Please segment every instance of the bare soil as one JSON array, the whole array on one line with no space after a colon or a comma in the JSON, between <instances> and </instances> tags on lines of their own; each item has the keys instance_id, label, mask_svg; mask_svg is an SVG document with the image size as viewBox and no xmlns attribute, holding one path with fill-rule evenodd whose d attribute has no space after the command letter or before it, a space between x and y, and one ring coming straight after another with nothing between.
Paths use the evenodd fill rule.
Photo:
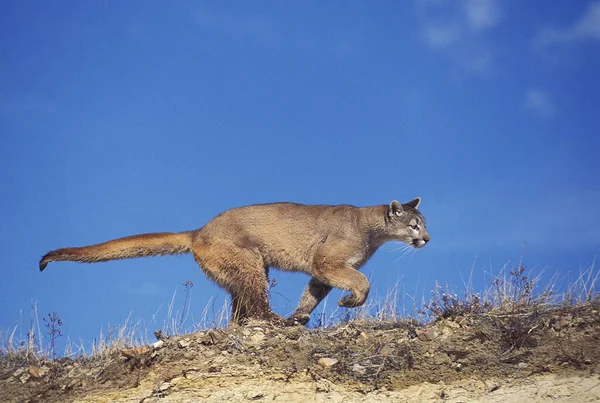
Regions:
<instances>
[{"instance_id":1,"label":"bare soil","mask_svg":"<svg viewBox=\"0 0 600 403\"><path fill-rule=\"evenodd\" d=\"M258 322L242 327L235 326L166 339L149 346L116 351L107 358L70 360L63 359L56 363L23 363L15 367L15 361L5 357L0 361L0 392L3 401L86 402L108 401L131 402L238 402L247 401L318 402L389 401L510 402L560 401L585 402L600 401L600 301L575 307L556 308L509 314L489 314L442 320L422 326L409 322L352 322L322 330L313 330L302 327L277 328Z\"/></svg>"}]
</instances>

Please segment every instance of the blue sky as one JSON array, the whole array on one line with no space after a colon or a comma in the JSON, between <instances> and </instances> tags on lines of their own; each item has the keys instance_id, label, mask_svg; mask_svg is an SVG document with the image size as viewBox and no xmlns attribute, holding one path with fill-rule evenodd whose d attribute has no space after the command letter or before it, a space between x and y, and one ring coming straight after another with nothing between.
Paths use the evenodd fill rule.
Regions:
<instances>
[{"instance_id":1,"label":"blue sky","mask_svg":"<svg viewBox=\"0 0 600 403\"><path fill-rule=\"evenodd\" d=\"M128 314L145 321L163 315L173 293L186 280L193 280L192 311L198 317L213 296L219 308L227 296L203 276L190 256L130 260L90 265L54 262L41 274L36 266L41 255L54 248L87 245L137 233L196 229L227 208L255 203L289 201L313 204L375 205L420 196L432 241L424 248L402 259L396 245L384 245L363 270L372 281L372 295L384 293L399 280L410 298L428 296L436 281L460 288L470 268L477 287L508 262L518 262L525 242L525 265L571 279L600 252L599 179L600 1L565 1L421 0L400 2L209 2L107 1L3 2L0 17L0 186L1 301L0 328L9 328L28 316L30 301L36 300L40 315L56 310L63 319L64 333L87 342L98 335L100 328L123 321ZM305 275L273 272L277 282L272 303L279 314L291 313L308 279ZM341 292L333 292L327 303L334 306Z\"/></svg>"}]
</instances>

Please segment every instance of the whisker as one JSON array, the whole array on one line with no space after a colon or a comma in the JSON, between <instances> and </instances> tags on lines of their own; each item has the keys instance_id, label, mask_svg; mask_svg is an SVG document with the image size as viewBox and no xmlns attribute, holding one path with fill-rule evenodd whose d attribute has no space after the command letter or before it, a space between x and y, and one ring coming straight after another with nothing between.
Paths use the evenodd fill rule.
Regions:
<instances>
[{"instance_id":1,"label":"whisker","mask_svg":"<svg viewBox=\"0 0 600 403\"><path fill-rule=\"evenodd\" d=\"M398 249L402 251L402 253L399 257L394 260L395 262L405 257L410 253L412 248L411 245L407 244L405 244L400 248Z\"/></svg>"}]
</instances>

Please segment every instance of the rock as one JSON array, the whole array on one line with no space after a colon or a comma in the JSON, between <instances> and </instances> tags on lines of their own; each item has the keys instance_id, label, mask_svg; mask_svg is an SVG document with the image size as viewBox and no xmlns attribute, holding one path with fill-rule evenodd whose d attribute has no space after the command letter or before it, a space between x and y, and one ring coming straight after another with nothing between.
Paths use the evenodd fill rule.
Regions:
<instances>
[{"instance_id":1,"label":"rock","mask_svg":"<svg viewBox=\"0 0 600 403\"><path fill-rule=\"evenodd\" d=\"M554 316L552 326L555 331L558 331L571 326L573 319L572 315L568 314L566 315L558 316Z\"/></svg>"},{"instance_id":2,"label":"rock","mask_svg":"<svg viewBox=\"0 0 600 403\"><path fill-rule=\"evenodd\" d=\"M256 389L258 390L256 390L250 391L246 393L246 398L250 400L257 400L261 399L265 397L264 391Z\"/></svg>"},{"instance_id":3,"label":"rock","mask_svg":"<svg viewBox=\"0 0 600 403\"><path fill-rule=\"evenodd\" d=\"M147 347L138 347L126 349L123 349L120 351L123 356L129 359L138 358L142 355L150 351L150 348L146 346Z\"/></svg>"},{"instance_id":4,"label":"rock","mask_svg":"<svg viewBox=\"0 0 600 403\"><path fill-rule=\"evenodd\" d=\"M155 350L158 349L162 348L164 345L165 344L163 340L160 340L152 344L152 346Z\"/></svg>"},{"instance_id":5,"label":"rock","mask_svg":"<svg viewBox=\"0 0 600 403\"><path fill-rule=\"evenodd\" d=\"M257 347L261 345L263 342L265 338L265 334L261 331L251 335L247 341L246 340L246 344L253 347Z\"/></svg>"},{"instance_id":6,"label":"rock","mask_svg":"<svg viewBox=\"0 0 600 403\"><path fill-rule=\"evenodd\" d=\"M159 392L163 392L169 389L172 385L168 382L164 382L160 384L157 389Z\"/></svg>"},{"instance_id":7,"label":"rock","mask_svg":"<svg viewBox=\"0 0 600 403\"><path fill-rule=\"evenodd\" d=\"M379 350L378 354L382 356L387 357L394 355L395 351L394 345L392 344L386 344Z\"/></svg>"},{"instance_id":8,"label":"rock","mask_svg":"<svg viewBox=\"0 0 600 403\"><path fill-rule=\"evenodd\" d=\"M17 378L20 382L24 384L25 383L29 380L31 376L28 371L23 368L19 368L13 373L13 377Z\"/></svg>"},{"instance_id":9,"label":"rock","mask_svg":"<svg viewBox=\"0 0 600 403\"><path fill-rule=\"evenodd\" d=\"M521 369L524 369L528 367L528 364L524 362L521 362L517 364L517 367Z\"/></svg>"},{"instance_id":10,"label":"rock","mask_svg":"<svg viewBox=\"0 0 600 403\"><path fill-rule=\"evenodd\" d=\"M227 336L226 335L223 331L210 330L205 334L199 337L198 339L201 344L206 345L214 345L219 343L224 340Z\"/></svg>"},{"instance_id":11,"label":"rock","mask_svg":"<svg viewBox=\"0 0 600 403\"><path fill-rule=\"evenodd\" d=\"M154 333L155 336L158 341L162 341L166 339L167 339L167 337L163 332L162 330L155 330Z\"/></svg>"},{"instance_id":12,"label":"rock","mask_svg":"<svg viewBox=\"0 0 600 403\"><path fill-rule=\"evenodd\" d=\"M28 373L26 373L22 375L19 379L23 384L27 382L31 377Z\"/></svg>"},{"instance_id":13,"label":"rock","mask_svg":"<svg viewBox=\"0 0 600 403\"><path fill-rule=\"evenodd\" d=\"M447 320L443 322L448 328L455 329L455 330L460 328L461 327L459 323L458 323L453 320Z\"/></svg>"},{"instance_id":14,"label":"rock","mask_svg":"<svg viewBox=\"0 0 600 403\"><path fill-rule=\"evenodd\" d=\"M330 358L324 357L325 358L320 358L317 363L319 365L324 368L327 368L332 366L339 362L338 361L338 360L334 358Z\"/></svg>"},{"instance_id":15,"label":"rock","mask_svg":"<svg viewBox=\"0 0 600 403\"><path fill-rule=\"evenodd\" d=\"M294 327L284 328L285 336L286 339L291 340L298 340L305 331L306 333L306 328L304 327L296 327L298 326Z\"/></svg>"},{"instance_id":16,"label":"rock","mask_svg":"<svg viewBox=\"0 0 600 403\"><path fill-rule=\"evenodd\" d=\"M83 383L80 379L73 379L62 386L62 389L66 391L67 390L71 390L74 388L80 387L84 384Z\"/></svg>"},{"instance_id":17,"label":"rock","mask_svg":"<svg viewBox=\"0 0 600 403\"><path fill-rule=\"evenodd\" d=\"M428 342L433 340L438 337L438 332L436 328L432 327L430 328L416 329L416 332L418 339L424 342Z\"/></svg>"},{"instance_id":18,"label":"rock","mask_svg":"<svg viewBox=\"0 0 600 403\"><path fill-rule=\"evenodd\" d=\"M448 354L443 352L439 352L433 355L434 364L437 365L451 365L453 364L452 360Z\"/></svg>"},{"instance_id":19,"label":"rock","mask_svg":"<svg viewBox=\"0 0 600 403\"><path fill-rule=\"evenodd\" d=\"M190 345L190 341L185 339L182 339L178 341L178 344L180 348L186 348Z\"/></svg>"},{"instance_id":20,"label":"rock","mask_svg":"<svg viewBox=\"0 0 600 403\"><path fill-rule=\"evenodd\" d=\"M355 363L352 367L352 371L361 374L365 374L366 372L366 367L363 366L357 363Z\"/></svg>"},{"instance_id":21,"label":"rock","mask_svg":"<svg viewBox=\"0 0 600 403\"><path fill-rule=\"evenodd\" d=\"M323 393L328 393L332 391L334 384L330 381L326 379L323 378L316 381L316 392Z\"/></svg>"},{"instance_id":22,"label":"rock","mask_svg":"<svg viewBox=\"0 0 600 403\"><path fill-rule=\"evenodd\" d=\"M37 380L41 379L48 373L49 369L50 368L44 367L38 367L33 365L28 368L28 373L31 377L32 378Z\"/></svg>"}]
</instances>

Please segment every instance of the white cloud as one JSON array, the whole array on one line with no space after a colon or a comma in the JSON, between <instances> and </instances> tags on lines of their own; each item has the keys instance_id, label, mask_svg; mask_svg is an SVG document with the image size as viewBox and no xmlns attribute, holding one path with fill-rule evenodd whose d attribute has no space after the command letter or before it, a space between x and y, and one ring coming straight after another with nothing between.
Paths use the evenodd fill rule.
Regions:
<instances>
[{"instance_id":1,"label":"white cloud","mask_svg":"<svg viewBox=\"0 0 600 403\"><path fill-rule=\"evenodd\" d=\"M429 24L425 28L424 33L425 39L428 45L433 48L444 48L449 46L457 42L460 38L460 34L459 29L455 26L445 26Z\"/></svg>"},{"instance_id":2,"label":"white cloud","mask_svg":"<svg viewBox=\"0 0 600 403\"><path fill-rule=\"evenodd\" d=\"M590 4L584 14L572 26L561 29L547 29L540 31L535 40L536 44L541 45L548 45L568 43L587 39L596 40L600 40L600 0Z\"/></svg>"},{"instance_id":3,"label":"white cloud","mask_svg":"<svg viewBox=\"0 0 600 403\"><path fill-rule=\"evenodd\" d=\"M523 108L536 114L544 118L548 118L555 114L555 107L553 102L550 96L545 91L537 89L529 89L525 95L523 103Z\"/></svg>"},{"instance_id":4,"label":"white cloud","mask_svg":"<svg viewBox=\"0 0 600 403\"><path fill-rule=\"evenodd\" d=\"M499 5L495 0L465 0L465 11L468 22L471 28L477 31L491 28L497 25L501 17L501 13Z\"/></svg>"},{"instance_id":5,"label":"white cloud","mask_svg":"<svg viewBox=\"0 0 600 403\"><path fill-rule=\"evenodd\" d=\"M465 58L464 63L464 67L470 71L482 73L488 70L492 64L493 60L493 56L491 51L489 48L485 49L482 48Z\"/></svg>"},{"instance_id":6,"label":"white cloud","mask_svg":"<svg viewBox=\"0 0 600 403\"><path fill-rule=\"evenodd\" d=\"M494 53L493 48L483 32L496 26L500 23L501 15L500 3L496 0L462 0L459 8L454 1L444 0L416 0L417 11L424 17L422 32L422 37L427 46L434 50L439 52L454 66L466 71L479 74L486 74L494 63Z\"/></svg>"}]
</instances>

